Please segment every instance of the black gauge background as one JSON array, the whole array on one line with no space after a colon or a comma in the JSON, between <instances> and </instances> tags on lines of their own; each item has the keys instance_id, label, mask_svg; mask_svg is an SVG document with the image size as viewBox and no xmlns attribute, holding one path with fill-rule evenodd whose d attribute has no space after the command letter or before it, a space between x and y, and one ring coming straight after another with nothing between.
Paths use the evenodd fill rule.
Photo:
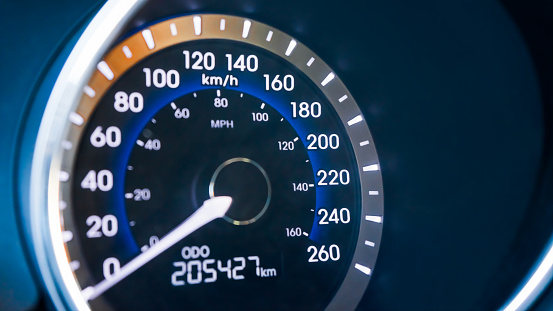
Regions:
<instances>
[{"instance_id":1,"label":"black gauge background","mask_svg":"<svg viewBox=\"0 0 553 311\"><path fill-rule=\"evenodd\" d=\"M118 214L117 181L110 192L83 190L80 183L90 169L110 169L115 180L124 178L125 193L132 193L135 188L149 188L153 197L147 202L125 201L126 219L137 223L131 227L130 243L137 243L139 249L153 234L161 238L185 219L209 196L208 185L215 169L226 160L243 157L256 161L264 169L271 183L272 192L268 211L256 223L246 226L234 226L222 220L216 220L181 241L129 276L125 282L105 293L104 297L114 308L145 309L173 309L181 303L192 309L226 309L243 309L262 310L263 302L272 304L264 309L286 310L292 306L302 310L323 308L344 279L354 253L361 216L360 196L357 169L352 147L345 130L331 105L309 78L294 67L288 67L280 57L257 47L227 40L201 40L175 45L146 58L122 75L101 98L84 131L83 137L90 137L96 127L119 126L123 141L129 140L133 146L128 156L120 149L95 148L86 139L79 147L73 172L72 197L72 215L82 255L73 259L87 264L92 280L87 280L87 273L76 271L82 289L103 279L101 265L107 257L117 257L123 266L138 253L126 249L121 235L108 239L87 239L85 221L89 215L115 214L118 218L120 233L126 224ZM247 55L248 50L259 57L259 70L253 73L232 72L242 82L255 79L263 86L263 74L295 75L294 91L266 102L264 110L259 108L263 101L238 87L221 88L219 97L217 87L201 90L191 87L193 91L172 100L178 108L190 108L190 119L175 119L169 101L160 98L164 90L144 87L142 68L174 68L180 71L181 86L191 82L188 76L201 77L199 72L186 72L183 68L182 50L212 51L219 62L225 61L225 54ZM181 287L171 286L170 277L175 270L171 262L182 261L181 250L183 246L196 246L207 245L211 250L210 258L223 261L240 256L259 256L262 267L276 268L278 276L273 279L258 279L251 275L251 262L244 271L246 281L226 281L222 272L215 283ZM308 133L337 133L341 139L340 148L315 155L308 155L304 135L294 131L293 125L271 105L290 107L282 98L321 102L323 116L316 120L303 120L292 124L309 127ZM352 221L348 224L318 228L320 236L311 240L307 238L292 240L285 236L285 227L301 226L308 234L317 216L310 208L333 208L350 206ZM317 193L327 197L337 206L317 205L314 190L308 196L291 190L292 182L305 182L313 184L321 178L313 176L318 169L349 169L352 183L338 187L317 188ZM113 110L113 98L117 91L138 92L143 95L145 107L162 103L153 116L157 123L152 124L147 107L141 114L123 113ZM341 261L321 263L317 266L308 263L307 246L336 243L341 249ZM152 138L161 140L161 150L152 152L134 144L137 139L148 140L143 135L133 136L133 126L139 134L146 128L152 132ZM278 152L278 140L291 140L302 135L292 152ZM233 182L252 199L259 189L245 183L243 176ZM210 120L234 120L233 129L210 127ZM251 112L268 112L270 121L261 123L251 121ZM217 97L228 99L228 108L215 108L212 101ZM160 282L155 289L159 295L148 296L154 289L141 286L153 280ZM147 122L145 126L135 124L137 119ZM132 165L132 172L118 167ZM92 308L102 306L96 301L91 301ZM235 201L240 207L240 199L231 195ZM270 292L274 301L265 298ZM219 292L215 301L212 292ZM71 255L77 254L69 245ZM279 301L277 297L289 297ZM149 278L140 283L142 277Z\"/></svg>"},{"instance_id":2,"label":"black gauge background","mask_svg":"<svg viewBox=\"0 0 553 311\"><path fill-rule=\"evenodd\" d=\"M128 31L164 16L166 11L185 14L208 12L241 15L266 23L291 35L310 48L335 70L360 105L374 138L381 162L384 183L386 216L381 249L373 277L359 309L497 309L531 266L552 230L552 187L551 135L553 75L553 6L552 1L522 0L487 1L367 1L363 2L313 1L212 1L190 0L172 3L164 1L142 11ZM75 32L68 31L78 25L78 19L97 8L97 1L4 2L0 4L0 37L11 47L0 50L3 67L0 77L3 102L0 106L2 141L7 150L0 155L0 181L5 200L2 204L2 233L13 237L4 249L14 257L13 264L4 254L0 257L13 272L1 276L2 280L18 280L0 284L0 306L30 306L37 300L28 273L21 259L21 241L27 233L17 228L15 218L24 216L17 205L25 190L16 187L29 172L33 141L24 139L23 129L37 132L41 107L32 109L22 104L35 96L32 86L40 82L53 83L45 74L52 58ZM517 53L527 54L528 59L515 57Z\"/></svg>"}]
</instances>

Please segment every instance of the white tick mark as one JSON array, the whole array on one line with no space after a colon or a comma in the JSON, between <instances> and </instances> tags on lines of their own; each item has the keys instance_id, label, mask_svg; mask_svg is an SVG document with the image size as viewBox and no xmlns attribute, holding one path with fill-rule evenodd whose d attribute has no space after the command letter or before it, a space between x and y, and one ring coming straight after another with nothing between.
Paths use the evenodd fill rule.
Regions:
<instances>
[{"instance_id":1,"label":"white tick mark","mask_svg":"<svg viewBox=\"0 0 553 311\"><path fill-rule=\"evenodd\" d=\"M177 29L175 23L171 23L170 26L170 28L172 36L176 36L177 34Z\"/></svg>"},{"instance_id":2,"label":"white tick mark","mask_svg":"<svg viewBox=\"0 0 553 311\"><path fill-rule=\"evenodd\" d=\"M329 73L321 83L322 86L325 86L331 81L335 78L335 74L331 72L332 73Z\"/></svg>"},{"instance_id":3,"label":"white tick mark","mask_svg":"<svg viewBox=\"0 0 553 311\"><path fill-rule=\"evenodd\" d=\"M286 56L290 56L293 51L295 48L297 44L298 43L294 40L291 40L285 53Z\"/></svg>"},{"instance_id":4,"label":"white tick mark","mask_svg":"<svg viewBox=\"0 0 553 311\"><path fill-rule=\"evenodd\" d=\"M362 115L358 115L347 122L348 126L351 126L358 123L362 121L363 119Z\"/></svg>"},{"instance_id":5,"label":"white tick mark","mask_svg":"<svg viewBox=\"0 0 553 311\"><path fill-rule=\"evenodd\" d=\"M124 46L122 49L122 50L124 54L128 59L132 58L132 53L128 46Z\"/></svg>"},{"instance_id":6,"label":"white tick mark","mask_svg":"<svg viewBox=\"0 0 553 311\"><path fill-rule=\"evenodd\" d=\"M363 167L363 171L367 172L370 171L378 171L379 169L379 165L377 164L374 164L366 166Z\"/></svg>"},{"instance_id":7,"label":"white tick mark","mask_svg":"<svg viewBox=\"0 0 553 311\"><path fill-rule=\"evenodd\" d=\"M100 61L102 62L98 63L97 68L108 80L112 80L114 77L114 73L105 61Z\"/></svg>"}]
</instances>

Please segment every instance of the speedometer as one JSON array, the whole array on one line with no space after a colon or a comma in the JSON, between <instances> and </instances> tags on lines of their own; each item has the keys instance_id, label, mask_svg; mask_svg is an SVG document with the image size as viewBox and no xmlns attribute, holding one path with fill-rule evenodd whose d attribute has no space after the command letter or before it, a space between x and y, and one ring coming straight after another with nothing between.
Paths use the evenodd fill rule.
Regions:
<instances>
[{"instance_id":1,"label":"speedometer","mask_svg":"<svg viewBox=\"0 0 553 311\"><path fill-rule=\"evenodd\" d=\"M65 256L59 256L52 266L60 272L70 305L85 309L175 309L184 306L191 309L353 309L361 299L375 264L383 223L383 193L379 162L370 132L358 105L336 74L314 53L295 39L265 24L235 16L203 14L164 20L137 31L111 48L95 66L95 70L84 85L80 85L81 97L68 111L66 120L56 125L64 129L52 150L52 160L48 168L50 182L48 192L49 226L54 248L64 245Z\"/></svg>"}]
</instances>

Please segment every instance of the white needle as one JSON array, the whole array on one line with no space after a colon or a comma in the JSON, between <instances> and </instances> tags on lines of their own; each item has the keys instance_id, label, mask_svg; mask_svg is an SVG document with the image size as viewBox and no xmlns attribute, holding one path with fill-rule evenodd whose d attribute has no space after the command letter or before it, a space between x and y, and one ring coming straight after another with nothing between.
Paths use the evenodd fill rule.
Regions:
<instances>
[{"instance_id":1,"label":"white needle","mask_svg":"<svg viewBox=\"0 0 553 311\"><path fill-rule=\"evenodd\" d=\"M184 221L147 250L140 254L125 265L115 274L111 277L103 280L94 286L85 288L82 293L86 301L92 300L100 295L131 274L157 256L175 244L200 228L212 221L225 215L232 202L232 198L225 196L219 196L206 200L200 208Z\"/></svg>"}]
</instances>

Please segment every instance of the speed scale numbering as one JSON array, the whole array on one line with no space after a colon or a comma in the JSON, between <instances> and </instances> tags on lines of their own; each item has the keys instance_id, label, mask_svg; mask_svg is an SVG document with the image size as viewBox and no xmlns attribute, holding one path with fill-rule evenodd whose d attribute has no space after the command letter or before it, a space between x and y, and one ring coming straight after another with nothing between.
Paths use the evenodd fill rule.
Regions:
<instances>
[{"instance_id":1,"label":"speed scale numbering","mask_svg":"<svg viewBox=\"0 0 553 311\"><path fill-rule=\"evenodd\" d=\"M62 234L75 280L65 286L81 289L83 302L94 309L173 309L185 306L191 309L354 309L364 293L375 263L381 237L383 214L382 183L377 155L369 130L359 108L339 78L310 50L287 35L266 25L239 17L218 15L194 15L166 20L139 31L113 48L98 64L83 92L79 105L69 116L66 135L59 149L61 159L59 207L63 222Z\"/></svg>"}]
</instances>

